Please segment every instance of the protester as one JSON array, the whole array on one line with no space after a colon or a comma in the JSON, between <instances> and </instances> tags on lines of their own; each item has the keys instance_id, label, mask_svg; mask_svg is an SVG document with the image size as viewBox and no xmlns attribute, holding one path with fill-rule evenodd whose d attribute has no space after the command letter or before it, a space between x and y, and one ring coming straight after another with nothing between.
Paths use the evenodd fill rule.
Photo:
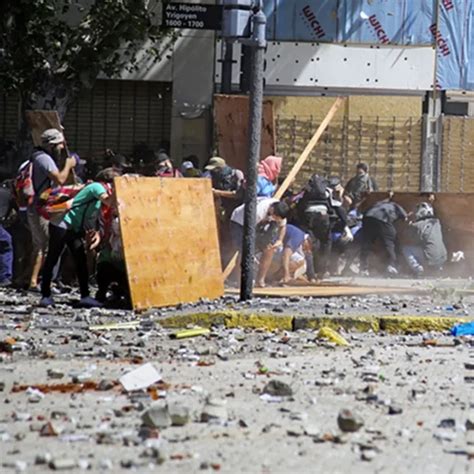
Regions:
<instances>
[{"instance_id":1,"label":"protester","mask_svg":"<svg viewBox=\"0 0 474 474\"><path fill-rule=\"evenodd\" d=\"M167 177L174 177L172 178L183 177L179 170L174 168L172 161L168 154L164 151L160 150L156 155L154 162L155 170L155 176L164 178Z\"/></svg>"},{"instance_id":2,"label":"protester","mask_svg":"<svg viewBox=\"0 0 474 474\"><path fill-rule=\"evenodd\" d=\"M410 243L402 246L402 252L407 262L410 269L415 275L419 276L429 271L439 271L446 262L448 258L448 254L444 242L440 220L435 217L433 207L429 202L424 202L417 205L414 213L415 221L409 223L409 236L411 239Z\"/></svg>"},{"instance_id":3,"label":"protester","mask_svg":"<svg viewBox=\"0 0 474 474\"><path fill-rule=\"evenodd\" d=\"M62 185L67 181L72 169L76 166L77 160L72 157L68 157L65 161L64 167L59 171L57 164L65 147L65 140L63 134L59 131L55 129L48 129L41 134L42 145L34 151L30 160L32 164L32 181L34 192L34 196L32 202L28 204L27 213L27 220L31 232L33 245L32 259L33 261L29 289L37 290L38 283L38 278L48 249L49 233L49 221L40 215L37 208L38 203L38 199L42 192L48 188L58 185Z\"/></svg>"},{"instance_id":4,"label":"protester","mask_svg":"<svg viewBox=\"0 0 474 474\"><path fill-rule=\"evenodd\" d=\"M356 175L349 180L345 187L345 196L353 208L357 208L368 193L379 191L376 181L369 175L369 166L365 163L358 163L356 167Z\"/></svg>"},{"instance_id":5,"label":"protester","mask_svg":"<svg viewBox=\"0 0 474 474\"><path fill-rule=\"evenodd\" d=\"M360 264L361 275L366 276L369 274L368 267L368 257L376 241L380 241L387 256L387 263L386 270L389 275L398 275L396 250L397 232L394 223L399 220L407 220L407 213L401 206L394 202L390 201L380 201L365 212L363 219L362 226Z\"/></svg>"},{"instance_id":6,"label":"protester","mask_svg":"<svg viewBox=\"0 0 474 474\"><path fill-rule=\"evenodd\" d=\"M39 306L54 306L54 301L51 296L51 281L54 267L66 245L69 249L75 262L77 276L79 281L81 298L79 302L80 307L98 307L102 304L89 295L87 260L83 241L86 237L90 248L96 247L100 236L96 230L99 212L102 205L111 206L113 202L112 187L108 184L94 182L84 187L73 199L71 208L61 220L49 223L49 248L42 274L41 289L42 297ZM110 182L115 175L109 177Z\"/></svg>"},{"instance_id":7,"label":"protester","mask_svg":"<svg viewBox=\"0 0 474 474\"><path fill-rule=\"evenodd\" d=\"M190 161L183 161L181 165L180 171L183 177L188 178L198 178L202 176L202 174L200 170L196 168L195 168L194 164Z\"/></svg>"},{"instance_id":8,"label":"protester","mask_svg":"<svg viewBox=\"0 0 474 474\"><path fill-rule=\"evenodd\" d=\"M344 239L352 242L353 236L347 224L347 217L341 202L332 199L332 191L327 180L316 174L309 180L297 204L301 223L311 236L314 245L313 252L315 270L319 279L324 278L328 272L332 248L332 243L331 232L338 222L342 230Z\"/></svg>"},{"instance_id":9,"label":"protester","mask_svg":"<svg viewBox=\"0 0 474 474\"><path fill-rule=\"evenodd\" d=\"M306 273L309 281L315 280L312 252L312 242L310 236L302 230L296 226L289 224L286 227L285 235L283 241L283 245L276 250L270 270L270 272L278 278L283 285L297 279Z\"/></svg>"},{"instance_id":10,"label":"protester","mask_svg":"<svg viewBox=\"0 0 474 474\"><path fill-rule=\"evenodd\" d=\"M125 173L131 169L133 165L129 162L125 156L121 154L114 154L111 158L110 162L110 166L113 170L121 175Z\"/></svg>"},{"instance_id":11,"label":"protester","mask_svg":"<svg viewBox=\"0 0 474 474\"><path fill-rule=\"evenodd\" d=\"M261 252L261 256L256 278L256 286L261 287L265 287L265 279L271 264L275 250L282 246L286 228L286 218L290 209L287 204L272 198L257 198L256 221L257 226L256 247L257 252ZM231 234L235 247L240 251L242 245L245 205L243 204L233 211L231 218Z\"/></svg>"},{"instance_id":12,"label":"protester","mask_svg":"<svg viewBox=\"0 0 474 474\"><path fill-rule=\"evenodd\" d=\"M281 171L282 163L282 158L275 156L269 156L259 162L257 172L258 170L257 185L257 196L262 197L273 197L276 191L278 177Z\"/></svg>"},{"instance_id":13,"label":"protester","mask_svg":"<svg viewBox=\"0 0 474 474\"><path fill-rule=\"evenodd\" d=\"M243 172L237 169L230 167L222 157L211 157L205 169L204 177L210 177L212 181L212 186L214 190L231 192L236 195L243 191L244 181L244 176Z\"/></svg>"},{"instance_id":14,"label":"protester","mask_svg":"<svg viewBox=\"0 0 474 474\"><path fill-rule=\"evenodd\" d=\"M96 277L98 288L96 296L96 300L109 305L130 307L130 298L126 268L117 210L116 206L110 207L102 206L99 222L99 227L101 244L97 260ZM113 180L113 176L101 176L108 181ZM110 289L112 292L112 298L108 298L108 293Z\"/></svg>"},{"instance_id":15,"label":"protester","mask_svg":"<svg viewBox=\"0 0 474 474\"><path fill-rule=\"evenodd\" d=\"M4 223L11 213L14 205L10 188L2 186L0 188L0 287L10 286L12 282L13 258L13 250L12 237L8 231L4 228Z\"/></svg>"}]
</instances>

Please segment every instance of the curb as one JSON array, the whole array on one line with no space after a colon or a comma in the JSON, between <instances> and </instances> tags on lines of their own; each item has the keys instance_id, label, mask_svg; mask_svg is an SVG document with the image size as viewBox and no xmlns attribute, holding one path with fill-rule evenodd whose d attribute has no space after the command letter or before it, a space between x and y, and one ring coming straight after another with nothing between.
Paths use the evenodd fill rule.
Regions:
<instances>
[{"instance_id":1,"label":"curb","mask_svg":"<svg viewBox=\"0 0 474 474\"><path fill-rule=\"evenodd\" d=\"M329 327L335 330L343 329L348 332L372 332L377 333L382 332L392 334L419 334L433 331L438 332L450 330L455 324L473 321L468 317L414 316L385 316L375 315L363 316L351 315L346 317L342 316L314 316L304 317L270 313L251 313L235 311L222 311L220 312L182 314L170 316L158 320L162 327L172 329L178 329L190 326L198 326L206 328L220 325L229 328L255 329L269 331L281 330L286 331L295 331L301 329L311 329L318 330L323 327Z\"/></svg>"}]
</instances>

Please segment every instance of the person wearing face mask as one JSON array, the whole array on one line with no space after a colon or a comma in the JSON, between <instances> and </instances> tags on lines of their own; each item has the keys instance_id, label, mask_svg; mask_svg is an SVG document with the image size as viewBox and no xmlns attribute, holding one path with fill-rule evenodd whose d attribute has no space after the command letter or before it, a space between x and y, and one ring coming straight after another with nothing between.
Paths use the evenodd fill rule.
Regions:
<instances>
[{"instance_id":1,"label":"person wearing face mask","mask_svg":"<svg viewBox=\"0 0 474 474\"><path fill-rule=\"evenodd\" d=\"M38 278L48 249L49 235L48 231L49 223L38 211L38 200L41 193L47 189L65 184L71 172L76 165L77 161L74 157L69 157L65 160L63 168L60 171L58 164L62 153L65 148L65 139L63 133L56 129L46 129L41 136L41 146L35 149L30 160L32 164L32 181L34 192L34 196L31 203L28 204L27 211L27 221L31 232L33 245L32 258L32 268L29 286L32 289L36 290L38 285Z\"/></svg>"},{"instance_id":2,"label":"person wearing face mask","mask_svg":"<svg viewBox=\"0 0 474 474\"><path fill-rule=\"evenodd\" d=\"M155 163L155 176L160 177L171 177L173 178L182 177L181 172L177 169L175 169L169 156L164 150L160 150L156 156Z\"/></svg>"}]
</instances>

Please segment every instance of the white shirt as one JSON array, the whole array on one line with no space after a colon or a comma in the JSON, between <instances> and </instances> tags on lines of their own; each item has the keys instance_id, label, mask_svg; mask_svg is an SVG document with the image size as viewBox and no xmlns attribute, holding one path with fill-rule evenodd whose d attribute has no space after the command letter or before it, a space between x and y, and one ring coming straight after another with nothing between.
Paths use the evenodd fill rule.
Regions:
<instances>
[{"instance_id":1,"label":"white shirt","mask_svg":"<svg viewBox=\"0 0 474 474\"><path fill-rule=\"evenodd\" d=\"M256 220L257 225L266 218L269 209L272 204L279 201L277 199L265 197L257 197ZM244 212L245 204L242 204L234 210L231 216L231 221L236 223L242 226L244 225ZM286 218L280 225L286 225Z\"/></svg>"}]
</instances>

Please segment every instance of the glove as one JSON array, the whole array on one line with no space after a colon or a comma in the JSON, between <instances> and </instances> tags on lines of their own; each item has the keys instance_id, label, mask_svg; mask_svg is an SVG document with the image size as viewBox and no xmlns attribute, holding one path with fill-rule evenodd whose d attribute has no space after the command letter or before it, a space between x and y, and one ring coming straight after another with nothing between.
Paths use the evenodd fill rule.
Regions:
<instances>
[{"instance_id":1,"label":"glove","mask_svg":"<svg viewBox=\"0 0 474 474\"><path fill-rule=\"evenodd\" d=\"M348 243L352 242L354 239L353 235L349 227L347 225L344 230L344 233L341 238L342 241Z\"/></svg>"}]
</instances>

